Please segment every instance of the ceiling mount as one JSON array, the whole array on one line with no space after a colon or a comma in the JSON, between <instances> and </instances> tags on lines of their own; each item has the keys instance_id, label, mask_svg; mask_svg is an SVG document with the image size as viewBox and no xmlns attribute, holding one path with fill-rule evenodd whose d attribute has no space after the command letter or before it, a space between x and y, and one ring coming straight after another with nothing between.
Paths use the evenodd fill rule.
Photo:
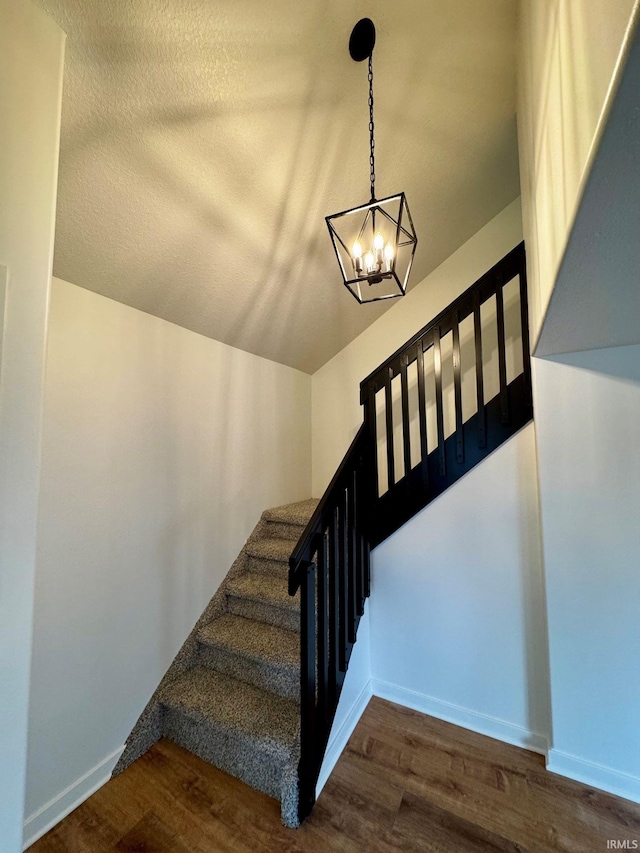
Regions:
<instances>
[{"instance_id":1,"label":"ceiling mount","mask_svg":"<svg viewBox=\"0 0 640 853\"><path fill-rule=\"evenodd\" d=\"M354 27L351 34L349 42L349 51L351 56L354 61L361 62L371 56L375 45L376 37L376 33L375 26L370 18L362 18Z\"/></svg>"}]
</instances>

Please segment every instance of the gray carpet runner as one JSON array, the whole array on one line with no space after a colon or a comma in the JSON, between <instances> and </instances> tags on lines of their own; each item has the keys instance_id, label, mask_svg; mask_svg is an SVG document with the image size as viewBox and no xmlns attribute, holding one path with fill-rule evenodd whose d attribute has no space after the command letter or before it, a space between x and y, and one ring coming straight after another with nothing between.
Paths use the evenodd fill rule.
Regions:
<instances>
[{"instance_id":1,"label":"gray carpet runner","mask_svg":"<svg viewBox=\"0 0 640 853\"><path fill-rule=\"evenodd\" d=\"M292 599L287 592L288 558L318 502L314 499L265 511L234 564L175 659L132 732L113 775L120 773L164 735L203 759L280 801L282 819L286 826L298 826L297 766L299 759L299 595Z\"/></svg>"}]
</instances>

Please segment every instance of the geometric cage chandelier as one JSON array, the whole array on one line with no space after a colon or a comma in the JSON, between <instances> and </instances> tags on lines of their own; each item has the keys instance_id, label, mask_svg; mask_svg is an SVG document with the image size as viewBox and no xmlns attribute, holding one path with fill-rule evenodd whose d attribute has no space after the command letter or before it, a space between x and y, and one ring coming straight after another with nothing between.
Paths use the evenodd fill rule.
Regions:
<instances>
[{"instance_id":1,"label":"geometric cage chandelier","mask_svg":"<svg viewBox=\"0 0 640 853\"><path fill-rule=\"evenodd\" d=\"M370 167L370 199L366 204L325 217L345 285L359 303L371 302L405 295L417 243L417 238L404 192L379 200L375 196L375 153L372 55L376 36L374 23L366 17L355 25L348 43L351 58L358 62L368 58Z\"/></svg>"}]
</instances>

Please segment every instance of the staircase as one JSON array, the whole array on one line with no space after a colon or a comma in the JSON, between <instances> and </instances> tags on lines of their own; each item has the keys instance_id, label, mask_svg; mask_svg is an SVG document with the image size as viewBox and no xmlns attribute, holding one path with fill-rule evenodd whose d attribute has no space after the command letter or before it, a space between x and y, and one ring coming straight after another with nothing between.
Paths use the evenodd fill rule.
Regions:
<instances>
[{"instance_id":1,"label":"staircase","mask_svg":"<svg viewBox=\"0 0 640 853\"><path fill-rule=\"evenodd\" d=\"M313 810L316 786L370 584L370 552L533 418L524 244L520 244L367 377L359 386L364 421L320 502L311 500L266 511L170 668L132 732L114 774L124 769L163 735L279 801L284 825L295 827Z\"/></svg>"},{"instance_id":2,"label":"staircase","mask_svg":"<svg viewBox=\"0 0 640 853\"><path fill-rule=\"evenodd\" d=\"M299 597L290 597L287 592L288 559L318 503L310 500L265 511L214 598L184 645L129 738L124 753L114 773L121 772L161 736L167 737L195 754L281 802L282 821L289 826L298 826L298 777L300 717L300 622Z\"/></svg>"}]
</instances>

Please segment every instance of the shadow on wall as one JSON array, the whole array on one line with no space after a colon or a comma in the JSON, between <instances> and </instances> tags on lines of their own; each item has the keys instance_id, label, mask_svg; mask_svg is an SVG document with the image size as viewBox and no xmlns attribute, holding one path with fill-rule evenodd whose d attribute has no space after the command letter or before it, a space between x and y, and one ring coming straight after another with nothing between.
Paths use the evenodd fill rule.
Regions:
<instances>
[{"instance_id":1,"label":"shadow on wall","mask_svg":"<svg viewBox=\"0 0 640 853\"><path fill-rule=\"evenodd\" d=\"M313 372L391 305L359 307L342 286L322 217L362 201L368 189L366 67L352 62L345 46L358 11L352 3L318 0L300 6L291 0L243 0L226 4L115 0L117 10L76 0L41 0L68 33L55 274L213 338ZM433 2L416 7L414 0L398 0L393 6L374 0L371 13L381 34L376 52L376 99L378 187L382 195L410 187L413 220L430 235L420 246L412 281L416 284L519 193L513 79L515 8L512 0L493 0L493 17L471 0L461 0L454 9ZM467 133L470 119L479 132ZM423 15L429 27L417 26Z\"/></svg>"},{"instance_id":2,"label":"shadow on wall","mask_svg":"<svg viewBox=\"0 0 640 853\"><path fill-rule=\"evenodd\" d=\"M520 281L518 275L503 287L507 384L511 382L523 372L520 308ZM481 305L482 353L482 369L485 401L489 401L499 393L498 327L496 297L492 296ZM460 323L462 422L469 420L478 411L476 376L476 363L474 322L472 313ZM453 333L449 332L441 340L443 415L444 439L455 433L456 415L453 357ZM424 352L424 371L426 406L427 452L431 453L437 446L438 439L434 353L433 346ZM418 394L418 367L415 359L407 367L411 466L417 465L421 457ZM393 441L396 483L404 476L403 432L401 390L401 378L399 374L391 381L392 403ZM381 389L376 395L376 428L378 455L379 495L388 490L388 474L386 462L387 440L385 390Z\"/></svg>"}]
</instances>

